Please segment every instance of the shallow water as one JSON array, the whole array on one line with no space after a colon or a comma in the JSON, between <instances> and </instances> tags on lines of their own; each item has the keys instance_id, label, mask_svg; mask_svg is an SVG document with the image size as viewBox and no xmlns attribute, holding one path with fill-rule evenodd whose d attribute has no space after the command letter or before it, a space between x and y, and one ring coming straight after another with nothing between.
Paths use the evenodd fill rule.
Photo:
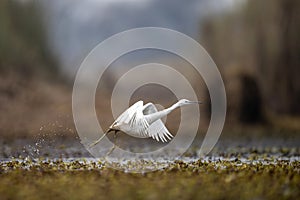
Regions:
<instances>
[{"instance_id":1,"label":"shallow water","mask_svg":"<svg viewBox=\"0 0 300 200\"><path fill-rule=\"evenodd\" d=\"M2 171L11 170L16 168L25 170L47 166L47 168L69 170L100 170L103 168L109 168L118 169L127 172L145 172L172 168L176 162L182 162L189 167L193 167L193 163L211 163L216 165L216 167L223 168L229 163L234 166L245 165L276 165L281 162L294 163L300 163L300 148L291 141L278 141L274 140L260 141L260 143L255 145L241 140L237 141L220 141L215 148L211 151L209 155L202 157L198 154L198 149L195 145L188 150L184 155L172 159L166 154L158 158L147 158L127 157L117 158L104 156L100 158L93 158L83 146L78 139L62 138L46 138L37 140L29 139L21 139L10 141L1 141L0 162ZM11 168L10 166L16 166Z\"/></svg>"},{"instance_id":2,"label":"shallow water","mask_svg":"<svg viewBox=\"0 0 300 200\"><path fill-rule=\"evenodd\" d=\"M39 137L41 138L20 139L8 140L0 139L0 160L11 158L25 157L36 158L42 157L53 158L63 158L92 157L91 155L80 142L79 138L51 137ZM245 155L253 153L274 155L283 156L298 156L300 153L300 141L296 138L260 138L258 141L250 138L240 138L238 139L220 139L213 150L211 151L209 155L220 156L233 154L236 155ZM197 151L199 151L201 144L194 144L187 152L190 157L197 156ZM150 148L145 144L140 144L139 148ZM125 149L130 151L130 148L134 148L134 144L130 146L132 147Z\"/></svg>"}]
</instances>

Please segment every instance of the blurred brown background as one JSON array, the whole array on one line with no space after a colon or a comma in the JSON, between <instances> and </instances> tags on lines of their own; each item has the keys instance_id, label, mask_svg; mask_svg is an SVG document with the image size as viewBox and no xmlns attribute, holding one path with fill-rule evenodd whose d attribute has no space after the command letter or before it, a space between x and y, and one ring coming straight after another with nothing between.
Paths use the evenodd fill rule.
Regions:
<instances>
[{"instance_id":1,"label":"blurred brown background","mask_svg":"<svg viewBox=\"0 0 300 200\"><path fill-rule=\"evenodd\" d=\"M163 16L178 23L178 30L183 32L191 26L197 29L193 37L203 45L214 60L222 74L225 84L228 101L228 111L225 132L233 132L240 127L242 131L255 129L276 130L280 135L289 133L298 134L300 130L300 81L298 77L300 73L300 0L251 0L231 1L230 6L225 8L226 2L219 6L216 2L211 12L204 12L207 1L180 1L166 1L166 8L172 11L161 11L172 14ZM58 20L51 16L57 16L62 20L71 16L68 10L56 15L50 1L42 3L35 1L0 0L0 137L23 137L41 134L57 134L61 136L75 136L75 130L72 118L71 103L72 84L74 80L74 75L66 75L70 70L67 65L74 66L73 74L84 57L99 40L87 41L88 45L84 46L82 41L72 39L72 33L76 34L76 29L72 29L67 32L60 32L64 37L54 37L55 23L60 24ZM199 97L209 102L205 88L200 77L194 77L192 68L184 73L189 76L193 86L198 92ZM109 104L110 100L107 98L97 102L97 110L102 113L107 113L108 117L100 120L107 127L112 121ZM70 39L69 44L70 49L76 49L76 41L84 49L79 58L75 54L69 55L69 49L58 48L64 41L56 38ZM157 25L165 18L154 18L155 14L147 17L151 22L137 22L133 27ZM185 21L181 19L189 15L189 10L181 10L184 4L187 8L189 4L197 5L200 9L192 11L199 14L199 19L192 16ZM108 71L105 81L107 91L111 88L118 75ZM69 5L78 5L78 1L62 1L65 5L58 4L55 5L63 11ZM109 34L132 28L123 24L115 24L114 21L108 21L121 29L116 29ZM179 69L181 63L175 59L164 60L164 62L173 65ZM77 22L81 19L83 24L88 24L87 19L80 17L73 20ZM209 115L209 103L205 105L207 120ZM196 21L197 27L193 24L187 26L192 18ZM142 9L155 9L154 3ZM71 56L76 57L75 62L67 62ZM106 30L107 26L99 26L97 30ZM173 98L171 102L165 102L165 106L175 102ZM129 6L138 3L131 1ZM169 3L175 8L168 8ZM174 27L166 25L169 29ZM269 135L268 131L262 133ZM88 33L92 31L87 28ZM59 52L64 50L65 54Z\"/></svg>"}]
</instances>

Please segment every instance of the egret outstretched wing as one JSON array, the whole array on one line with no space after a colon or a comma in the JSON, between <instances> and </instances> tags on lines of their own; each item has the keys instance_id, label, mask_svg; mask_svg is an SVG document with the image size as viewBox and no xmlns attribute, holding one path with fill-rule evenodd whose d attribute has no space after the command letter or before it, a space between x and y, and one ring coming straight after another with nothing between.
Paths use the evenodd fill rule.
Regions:
<instances>
[{"instance_id":1,"label":"egret outstretched wing","mask_svg":"<svg viewBox=\"0 0 300 200\"><path fill-rule=\"evenodd\" d=\"M161 119L159 119L155 121L148 127L147 133L149 137L153 137L152 138L157 140L158 141L167 142L167 141L172 139L173 137L173 136L168 130L164 124ZM146 115L152 114L158 112L157 108L151 103L147 103L143 108L143 114Z\"/></svg>"},{"instance_id":2,"label":"egret outstretched wing","mask_svg":"<svg viewBox=\"0 0 300 200\"><path fill-rule=\"evenodd\" d=\"M138 101L126 110L115 120L114 125L115 123L124 124L129 124L130 121L135 114L138 109L142 109L143 107L143 101Z\"/></svg>"},{"instance_id":3,"label":"egret outstretched wing","mask_svg":"<svg viewBox=\"0 0 300 200\"><path fill-rule=\"evenodd\" d=\"M127 125L132 129L130 130L135 130L135 132L139 133L139 136L144 137L148 137L147 128L148 130L149 125L145 118L144 119L143 110L143 101L139 101L133 105L129 108L123 113L118 117L112 126L116 123L120 124Z\"/></svg>"}]
</instances>

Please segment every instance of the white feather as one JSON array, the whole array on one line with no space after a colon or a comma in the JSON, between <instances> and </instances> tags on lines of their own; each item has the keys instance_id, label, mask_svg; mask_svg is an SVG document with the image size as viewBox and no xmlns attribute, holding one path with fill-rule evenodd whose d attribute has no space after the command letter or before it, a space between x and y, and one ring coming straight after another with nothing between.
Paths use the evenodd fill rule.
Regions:
<instances>
[{"instance_id":1,"label":"white feather","mask_svg":"<svg viewBox=\"0 0 300 200\"><path fill-rule=\"evenodd\" d=\"M143 101L139 101L134 104L122 113L109 128L107 132L95 142L89 147L91 147L99 143L104 136L111 131L122 131L130 135L135 137L146 138L152 138L158 141L166 142L174 137L168 130L164 124L161 119L177 108L181 106L192 104L198 104L202 102L191 101L184 99L182 99L168 108L161 111L158 111L156 107L151 102L143 106Z\"/></svg>"},{"instance_id":2,"label":"white feather","mask_svg":"<svg viewBox=\"0 0 300 200\"><path fill-rule=\"evenodd\" d=\"M168 130L164 124L161 119L159 119L155 121L149 126L147 133L148 131L148 136L154 138L152 139L156 139L158 141L167 142L167 140L171 140L173 136ZM157 108L151 103L149 103L144 106L143 114L145 115L149 115L158 112Z\"/></svg>"}]
</instances>

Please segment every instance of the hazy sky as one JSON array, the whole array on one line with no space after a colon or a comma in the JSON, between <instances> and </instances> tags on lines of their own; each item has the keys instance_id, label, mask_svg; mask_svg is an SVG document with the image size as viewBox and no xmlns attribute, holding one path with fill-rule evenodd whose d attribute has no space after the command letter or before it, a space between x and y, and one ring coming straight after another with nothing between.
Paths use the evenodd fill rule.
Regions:
<instances>
[{"instance_id":1,"label":"hazy sky","mask_svg":"<svg viewBox=\"0 0 300 200\"><path fill-rule=\"evenodd\" d=\"M80 64L89 51L99 43L112 35L125 30L138 27L153 26L163 27L173 29L184 33L196 39L199 37L200 22L202 17L231 8L236 0L83 0L42 0L43 4L50 37L49 42L56 56L58 57L64 71L73 77Z\"/></svg>"}]
</instances>

